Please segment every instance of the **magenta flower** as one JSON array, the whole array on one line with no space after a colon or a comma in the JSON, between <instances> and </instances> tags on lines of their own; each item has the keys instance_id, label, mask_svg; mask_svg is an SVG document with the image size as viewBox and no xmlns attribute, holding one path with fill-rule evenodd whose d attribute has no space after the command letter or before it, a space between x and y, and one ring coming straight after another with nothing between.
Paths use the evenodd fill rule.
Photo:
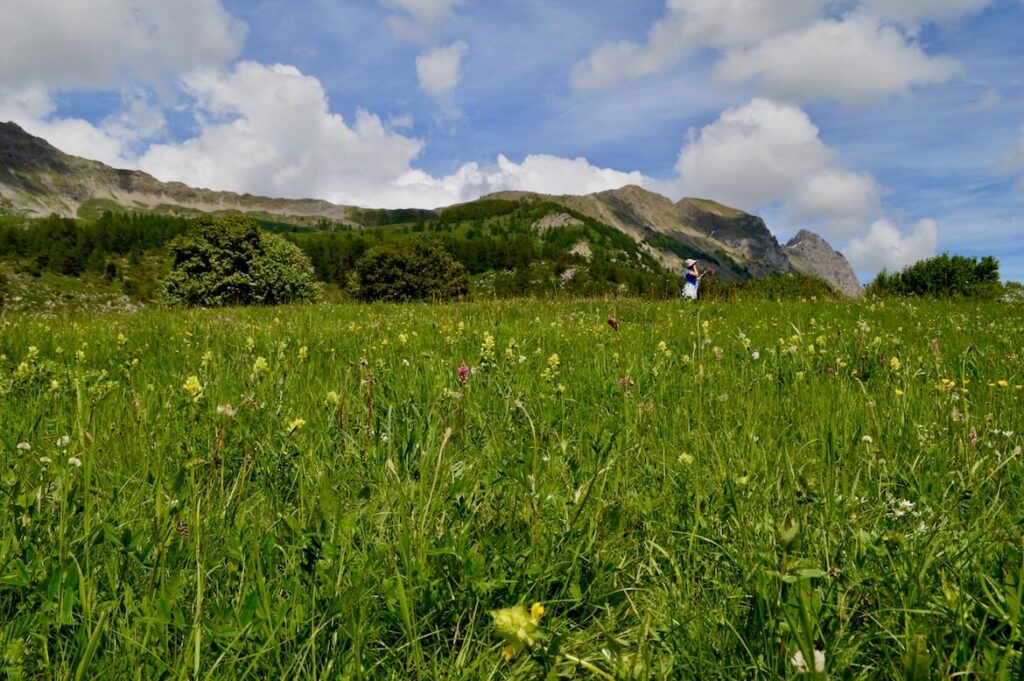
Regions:
<instances>
[{"instance_id":1,"label":"magenta flower","mask_svg":"<svg viewBox=\"0 0 1024 681\"><path fill-rule=\"evenodd\" d=\"M615 316L610 316L607 321L608 324L616 333L619 329L619 322Z\"/></svg>"},{"instance_id":2,"label":"magenta flower","mask_svg":"<svg viewBox=\"0 0 1024 681\"><path fill-rule=\"evenodd\" d=\"M468 379L469 373L469 368L464 360L458 368L457 373L459 382L464 385Z\"/></svg>"}]
</instances>

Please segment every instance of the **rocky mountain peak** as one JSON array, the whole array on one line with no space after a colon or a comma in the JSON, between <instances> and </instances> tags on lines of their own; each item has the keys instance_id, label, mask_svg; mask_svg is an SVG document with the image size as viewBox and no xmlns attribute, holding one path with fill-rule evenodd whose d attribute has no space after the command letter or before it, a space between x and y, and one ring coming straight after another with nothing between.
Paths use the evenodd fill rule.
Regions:
<instances>
[{"instance_id":1,"label":"rocky mountain peak","mask_svg":"<svg viewBox=\"0 0 1024 681\"><path fill-rule=\"evenodd\" d=\"M755 276L776 272L792 271L789 260L776 239L761 218L707 199L684 198L675 205L683 223L714 239L724 243L749 261L748 269Z\"/></svg>"},{"instance_id":2,"label":"rocky mountain peak","mask_svg":"<svg viewBox=\"0 0 1024 681\"><path fill-rule=\"evenodd\" d=\"M799 272L824 279L835 285L840 292L849 297L857 297L862 293L862 288L852 267L843 255L832 248L827 241L818 235L802 228L785 246L784 250L793 266Z\"/></svg>"},{"instance_id":3,"label":"rocky mountain peak","mask_svg":"<svg viewBox=\"0 0 1024 681\"><path fill-rule=\"evenodd\" d=\"M31 135L14 122L0 122L0 169L18 168L59 171L67 169L63 159L64 154L43 139Z\"/></svg>"}]
</instances>

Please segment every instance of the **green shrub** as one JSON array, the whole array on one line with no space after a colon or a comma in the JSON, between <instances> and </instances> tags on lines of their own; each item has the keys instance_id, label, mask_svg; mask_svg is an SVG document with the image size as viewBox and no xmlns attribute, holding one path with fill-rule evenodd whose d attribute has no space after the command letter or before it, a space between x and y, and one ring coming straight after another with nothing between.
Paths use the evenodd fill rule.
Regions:
<instances>
[{"instance_id":1,"label":"green shrub","mask_svg":"<svg viewBox=\"0 0 1024 681\"><path fill-rule=\"evenodd\" d=\"M356 288L357 297L364 301L381 301L400 302L418 300L450 300L465 296L468 291L468 275L465 267L457 261L437 242L423 238L415 238L400 242L389 242L373 248L363 255L356 265L358 282Z\"/></svg>"},{"instance_id":2,"label":"green shrub","mask_svg":"<svg viewBox=\"0 0 1024 681\"><path fill-rule=\"evenodd\" d=\"M943 255L920 261L898 273L880 272L868 288L868 293L876 296L969 297L996 298L1002 293L999 275L999 263L994 257L987 256L980 259L969 257Z\"/></svg>"},{"instance_id":3,"label":"green shrub","mask_svg":"<svg viewBox=\"0 0 1024 681\"><path fill-rule=\"evenodd\" d=\"M296 302L311 302L318 298L320 290L310 261L299 248L280 237L265 232L250 218L234 215L215 218L203 218L192 226L187 233L172 241L169 247L173 260L173 268L165 283L166 294L172 303L188 306L216 306L258 304L269 305Z\"/></svg>"}]
</instances>

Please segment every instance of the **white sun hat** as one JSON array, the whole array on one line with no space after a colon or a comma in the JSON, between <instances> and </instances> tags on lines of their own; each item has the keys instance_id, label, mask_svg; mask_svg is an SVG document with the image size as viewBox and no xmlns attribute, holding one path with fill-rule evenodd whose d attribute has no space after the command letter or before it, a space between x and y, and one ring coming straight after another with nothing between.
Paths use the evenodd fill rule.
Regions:
<instances>
[{"instance_id":1,"label":"white sun hat","mask_svg":"<svg viewBox=\"0 0 1024 681\"><path fill-rule=\"evenodd\" d=\"M697 261L693 259L687 259L683 262L687 267L691 267L697 263Z\"/></svg>"}]
</instances>

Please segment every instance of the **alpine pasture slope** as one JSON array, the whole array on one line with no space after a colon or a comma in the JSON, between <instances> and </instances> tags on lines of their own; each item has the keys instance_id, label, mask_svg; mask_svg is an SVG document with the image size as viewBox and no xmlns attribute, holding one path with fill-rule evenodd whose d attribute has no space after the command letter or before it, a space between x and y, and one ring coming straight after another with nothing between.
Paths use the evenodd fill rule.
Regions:
<instances>
[{"instance_id":1,"label":"alpine pasture slope","mask_svg":"<svg viewBox=\"0 0 1024 681\"><path fill-rule=\"evenodd\" d=\"M1020 677L1024 581L1024 408L1024 320L1019 305L954 302L815 302L703 304L579 301L172 311L55 320L7 314L0 322L0 415L4 464L0 490L0 652L7 678L456 678L843 678Z\"/></svg>"}]
</instances>

